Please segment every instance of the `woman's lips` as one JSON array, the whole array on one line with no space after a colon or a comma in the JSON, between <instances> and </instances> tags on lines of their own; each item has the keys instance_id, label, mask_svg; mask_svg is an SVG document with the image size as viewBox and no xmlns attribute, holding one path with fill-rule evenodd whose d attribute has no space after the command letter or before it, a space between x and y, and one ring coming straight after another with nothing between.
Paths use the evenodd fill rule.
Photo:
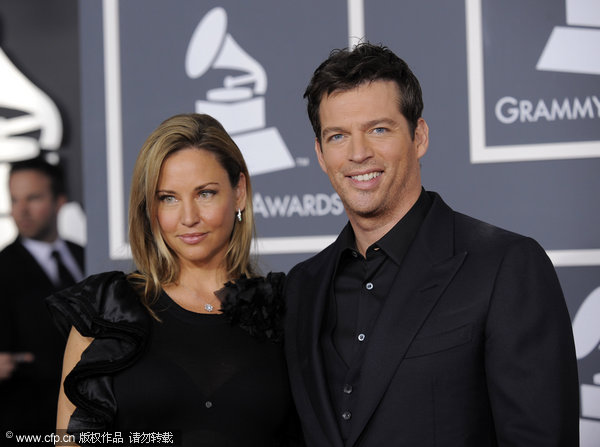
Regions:
<instances>
[{"instance_id":1,"label":"woman's lips","mask_svg":"<svg viewBox=\"0 0 600 447\"><path fill-rule=\"evenodd\" d=\"M207 233L191 233L189 234L183 234L178 236L179 239L183 242L189 245L193 245L196 244L201 241L206 237Z\"/></svg>"}]
</instances>

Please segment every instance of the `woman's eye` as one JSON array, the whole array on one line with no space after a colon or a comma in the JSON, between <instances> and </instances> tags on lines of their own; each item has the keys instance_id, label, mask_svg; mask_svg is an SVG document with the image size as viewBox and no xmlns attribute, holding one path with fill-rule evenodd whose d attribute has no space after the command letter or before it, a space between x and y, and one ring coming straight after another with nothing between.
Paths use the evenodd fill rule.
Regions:
<instances>
[{"instance_id":1,"label":"woman's eye","mask_svg":"<svg viewBox=\"0 0 600 447\"><path fill-rule=\"evenodd\" d=\"M212 190L202 190L201 192L200 190L199 196L202 198L209 198L215 195L216 193L216 191Z\"/></svg>"},{"instance_id":2,"label":"woman's eye","mask_svg":"<svg viewBox=\"0 0 600 447\"><path fill-rule=\"evenodd\" d=\"M170 195L162 195L160 196L159 197L159 201L165 203L172 203L176 202L176 200L174 196Z\"/></svg>"}]
</instances>

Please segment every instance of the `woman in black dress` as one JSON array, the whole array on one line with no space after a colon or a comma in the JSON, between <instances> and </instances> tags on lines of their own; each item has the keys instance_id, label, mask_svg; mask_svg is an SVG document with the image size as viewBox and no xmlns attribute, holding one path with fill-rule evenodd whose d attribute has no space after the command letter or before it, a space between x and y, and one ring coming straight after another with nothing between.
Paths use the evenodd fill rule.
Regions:
<instances>
[{"instance_id":1,"label":"woman in black dress","mask_svg":"<svg viewBox=\"0 0 600 447\"><path fill-rule=\"evenodd\" d=\"M129 241L137 270L132 273L110 272L92 276L80 283L47 299L59 325L69 334L63 365L63 385L59 396L57 427L78 434L78 443L94 445L92 431L123 437L124 444L135 443L135 437L168 441L171 433L182 446L266 446L294 444L295 420L281 344L282 274L257 275L250 260L250 247L254 231L250 179L242 153L220 124L208 115L189 114L170 117L153 132L142 147L134 168L129 205Z\"/></svg>"}]
</instances>

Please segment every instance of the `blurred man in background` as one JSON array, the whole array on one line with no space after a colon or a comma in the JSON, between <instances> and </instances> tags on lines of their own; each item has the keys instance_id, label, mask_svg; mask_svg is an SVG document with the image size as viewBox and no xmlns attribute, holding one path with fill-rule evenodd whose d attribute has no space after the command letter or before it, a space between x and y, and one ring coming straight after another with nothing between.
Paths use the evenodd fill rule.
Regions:
<instances>
[{"instance_id":1,"label":"blurred man in background","mask_svg":"<svg viewBox=\"0 0 600 447\"><path fill-rule=\"evenodd\" d=\"M60 209L67 200L62 172L58 167L38 158L12 163L9 176L9 189L12 207L11 213L18 231L18 238L0 252L0 422L2 429L29 432L37 431L51 433L55 425L56 403L59 388L62 358L65 342L51 320L43 301L45 297L82 279L84 254L82 247L58 237L57 218Z\"/></svg>"}]
</instances>

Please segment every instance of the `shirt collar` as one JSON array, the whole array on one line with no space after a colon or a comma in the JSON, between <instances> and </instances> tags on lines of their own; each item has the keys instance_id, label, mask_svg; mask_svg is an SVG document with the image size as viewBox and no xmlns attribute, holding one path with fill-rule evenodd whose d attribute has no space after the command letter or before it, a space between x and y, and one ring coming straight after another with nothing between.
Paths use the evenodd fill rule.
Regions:
<instances>
[{"instance_id":1,"label":"shirt collar","mask_svg":"<svg viewBox=\"0 0 600 447\"><path fill-rule=\"evenodd\" d=\"M423 187L421 193L417 201L405 215L402 219L395 224L382 238L367 248L367 256L370 251L379 248L383 250L397 265L401 264L402 260L418 231L430 208L432 203L432 199ZM338 259L347 251L357 252L354 233L349 222L341 232L338 240L340 249Z\"/></svg>"},{"instance_id":2,"label":"shirt collar","mask_svg":"<svg viewBox=\"0 0 600 447\"><path fill-rule=\"evenodd\" d=\"M413 206L395 226L378 241L374 244L381 248L396 264L400 265L430 208L432 200L422 187L421 193L417 201Z\"/></svg>"},{"instance_id":3,"label":"shirt collar","mask_svg":"<svg viewBox=\"0 0 600 447\"><path fill-rule=\"evenodd\" d=\"M56 242L48 242L27 238L21 238L21 242L32 254L35 253L38 257L49 258L52 251Z\"/></svg>"}]
</instances>

